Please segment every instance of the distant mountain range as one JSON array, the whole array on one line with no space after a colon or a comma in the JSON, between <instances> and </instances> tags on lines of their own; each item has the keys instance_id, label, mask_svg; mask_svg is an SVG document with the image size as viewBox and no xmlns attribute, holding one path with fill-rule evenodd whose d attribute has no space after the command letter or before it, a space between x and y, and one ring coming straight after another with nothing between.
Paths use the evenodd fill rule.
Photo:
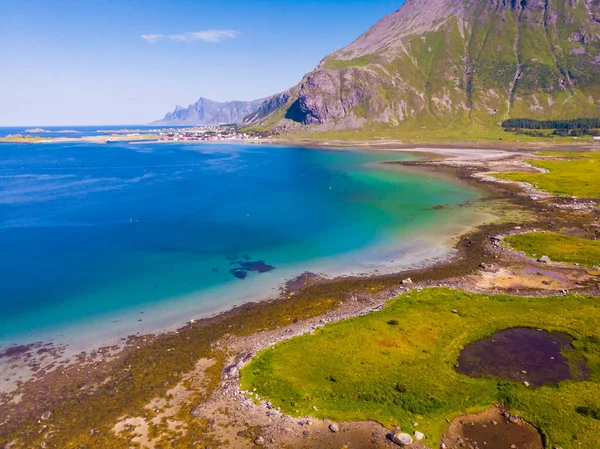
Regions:
<instances>
[{"instance_id":1,"label":"distant mountain range","mask_svg":"<svg viewBox=\"0 0 600 449\"><path fill-rule=\"evenodd\" d=\"M318 132L350 130L371 130L376 133L386 130L444 130L471 129L480 134L498 127L502 121L511 118L527 118L545 120L600 117L600 0L407 0L398 11L384 18L350 45L328 56L296 86L265 101L261 108L247 117L244 124L257 128L285 132Z\"/></svg>"},{"instance_id":2,"label":"distant mountain range","mask_svg":"<svg viewBox=\"0 0 600 449\"><path fill-rule=\"evenodd\" d=\"M214 126L226 124L235 124L241 122L243 118L257 111L263 103L264 99L247 102L245 101L217 102L204 98L200 98L197 102L191 105L187 108L177 106L173 112L167 113L163 119L150 123L150 125L161 126Z\"/></svg>"}]
</instances>

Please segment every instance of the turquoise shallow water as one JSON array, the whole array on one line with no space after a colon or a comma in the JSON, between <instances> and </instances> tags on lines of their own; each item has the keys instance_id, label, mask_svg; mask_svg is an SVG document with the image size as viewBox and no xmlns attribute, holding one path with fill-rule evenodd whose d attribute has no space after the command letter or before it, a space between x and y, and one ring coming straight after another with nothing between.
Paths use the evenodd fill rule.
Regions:
<instances>
[{"instance_id":1,"label":"turquoise shallow water","mask_svg":"<svg viewBox=\"0 0 600 449\"><path fill-rule=\"evenodd\" d=\"M239 301L264 297L284 280L309 268L334 274L381 267L399 260L419 236L425 240L432 226L451 223L458 215L455 206L478 197L477 191L446 179L390 169L377 162L412 158L405 153L308 150L303 148L232 144L101 144L0 144L0 308L0 343L4 345L85 333L101 335L179 324L181 320L226 308ZM440 210L432 209L438 205L450 206Z\"/></svg>"}]
</instances>

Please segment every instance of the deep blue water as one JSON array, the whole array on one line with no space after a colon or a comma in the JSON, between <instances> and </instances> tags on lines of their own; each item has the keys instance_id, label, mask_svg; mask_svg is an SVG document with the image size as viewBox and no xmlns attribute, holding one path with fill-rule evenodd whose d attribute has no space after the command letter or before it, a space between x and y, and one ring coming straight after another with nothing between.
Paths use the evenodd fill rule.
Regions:
<instances>
[{"instance_id":1,"label":"deep blue water","mask_svg":"<svg viewBox=\"0 0 600 449\"><path fill-rule=\"evenodd\" d=\"M145 312L145 320L154 308L167 315L182 305L177 299L186 297L185 310L192 315L209 309L203 302L211 302L213 308L231 303L230 293L256 287L261 279L274 283L325 260L351 264L343 257L384 242L397 240L433 222L451 221L453 210L432 210L436 205L457 205L477 197L477 192L453 182L417 174L401 173L373 163L410 158L404 153L321 151L290 147L226 144L61 144L0 144L0 344L26 341L40 336L53 336L76 324L83 328L121 314ZM237 278L232 271L256 260L275 267L271 273L248 271L246 280Z\"/></svg>"}]
</instances>

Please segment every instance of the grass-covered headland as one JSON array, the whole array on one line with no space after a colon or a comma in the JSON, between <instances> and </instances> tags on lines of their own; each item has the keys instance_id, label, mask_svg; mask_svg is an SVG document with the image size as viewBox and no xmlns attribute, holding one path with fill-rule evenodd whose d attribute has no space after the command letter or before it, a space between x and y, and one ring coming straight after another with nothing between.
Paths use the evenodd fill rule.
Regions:
<instances>
[{"instance_id":1,"label":"grass-covered headland","mask_svg":"<svg viewBox=\"0 0 600 449\"><path fill-rule=\"evenodd\" d=\"M520 251L524 251L527 256L532 257L540 257L544 255L548 256L553 261L569 263L577 263L581 265L589 267L600 266L600 241L589 240L570 236L552 233L547 233L533 232L529 233L511 236L506 238L506 243L513 249Z\"/></svg>"},{"instance_id":2,"label":"grass-covered headland","mask_svg":"<svg viewBox=\"0 0 600 449\"><path fill-rule=\"evenodd\" d=\"M426 289L407 293L391 301L383 311L325 326L310 334L281 343L260 353L242 372L242 388L256 393L291 415L307 415L338 420L373 420L410 429L415 420L431 445L435 445L447 428L446 420L470 412L483 411L499 401L537 427L545 437L547 447L595 447L600 430L600 421L592 411L600 409L600 305L598 298L575 295L560 297L534 298L477 294L448 289ZM537 388L491 378L475 379L458 373L455 369L460 352L469 343L488 337L498 331L515 327L526 327L570 334L573 339L573 349L564 354L571 367L572 380ZM580 367L585 360L590 376L585 381Z\"/></svg>"},{"instance_id":3,"label":"grass-covered headland","mask_svg":"<svg viewBox=\"0 0 600 449\"><path fill-rule=\"evenodd\" d=\"M549 158L526 161L536 167L548 170L548 173L506 173L495 175L499 178L530 183L540 189L557 195L570 196L575 196L583 198L600 198L600 152L582 152L578 153L542 153L538 154Z\"/></svg>"}]
</instances>

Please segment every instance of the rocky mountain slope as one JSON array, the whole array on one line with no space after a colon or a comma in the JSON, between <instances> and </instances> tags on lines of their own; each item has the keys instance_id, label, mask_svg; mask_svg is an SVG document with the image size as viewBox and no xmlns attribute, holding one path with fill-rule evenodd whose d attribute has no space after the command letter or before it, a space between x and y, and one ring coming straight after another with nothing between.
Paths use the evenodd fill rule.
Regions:
<instances>
[{"instance_id":1,"label":"rocky mountain slope","mask_svg":"<svg viewBox=\"0 0 600 449\"><path fill-rule=\"evenodd\" d=\"M197 102L191 105L187 108L177 106L173 112L167 113L163 119L154 122L149 125L166 126L175 126L188 125L193 126L202 125L213 126L218 125L239 123L246 116L256 111L263 104L264 99L249 102L237 101L221 103L204 98L200 98Z\"/></svg>"},{"instance_id":2,"label":"rocky mountain slope","mask_svg":"<svg viewBox=\"0 0 600 449\"><path fill-rule=\"evenodd\" d=\"M348 46L328 56L296 86L265 101L259 110L244 119L247 125L283 131L323 131L351 129L414 128L451 128L471 126L481 130L495 128L506 118L559 119L600 116L600 0L407 0L398 11L386 17Z\"/></svg>"}]
</instances>

